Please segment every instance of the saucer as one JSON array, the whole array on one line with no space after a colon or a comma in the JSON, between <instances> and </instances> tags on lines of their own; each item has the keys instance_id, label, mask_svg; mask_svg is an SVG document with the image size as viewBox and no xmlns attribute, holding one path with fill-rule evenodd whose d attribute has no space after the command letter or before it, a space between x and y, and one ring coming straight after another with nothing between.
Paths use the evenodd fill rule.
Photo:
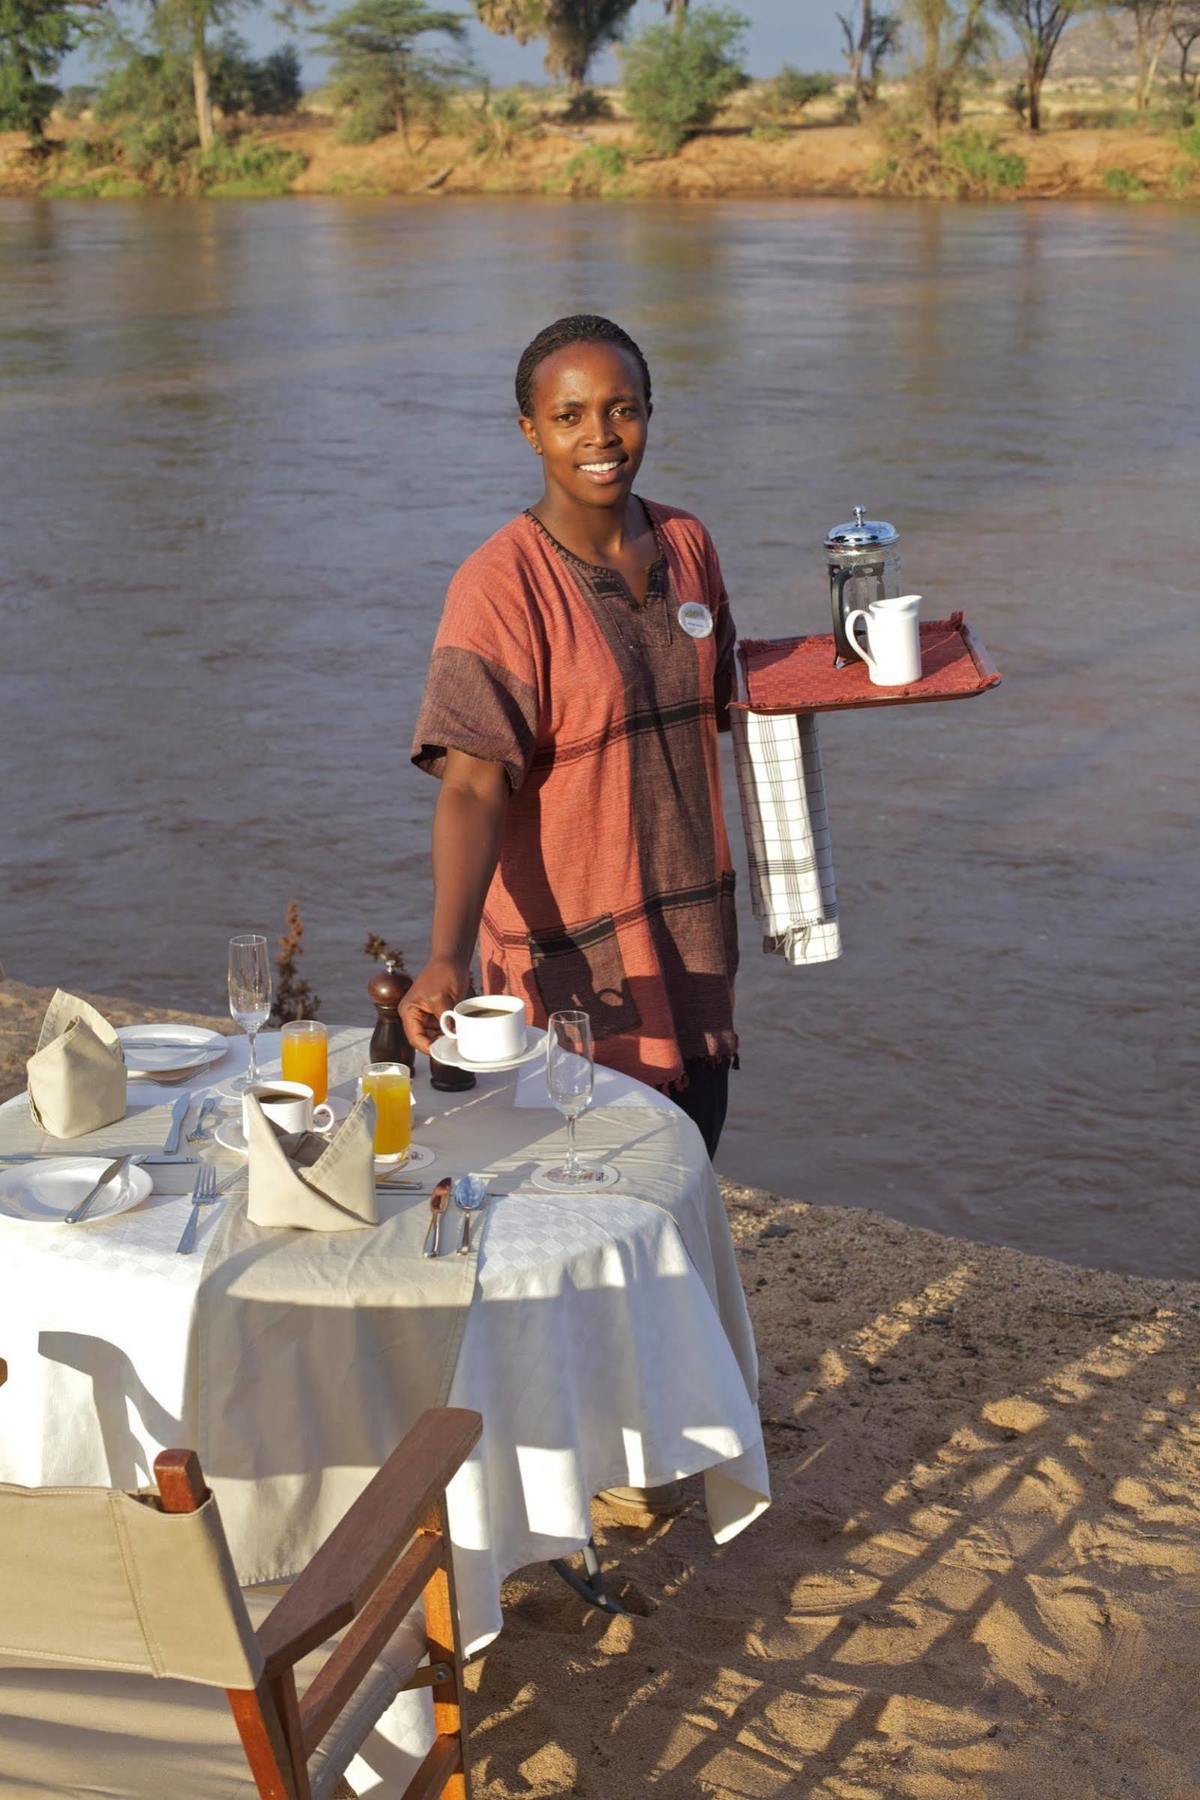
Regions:
<instances>
[{"instance_id":1,"label":"saucer","mask_svg":"<svg viewBox=\"0 0 1200 1800\"><path fill-rule=\"evenodd\" d=\"M435 1152L426 1146L413 1142L405 1152L377 1155L374 1160L376 1168L385 1169L390 1173L402 1168L409 1169L419 1169L428 1167L436 1161Z\"/></svg>"},{"instance_id":2,"label":"saucer","mask_svg":"<svg viewBox=\"0 0 1200 1800\"><path fill-rule=\"evenodd\" d=\"M615 1187L620 1181L620 1174L614 1165L607 1163L597 1166L595 1179L585 1183L566 1185L561 1181L556 1182L550 1178L550 1171L558 1165L550 1161L537 1167L529 1178L531 1185L539 1190L559 1195L592 1194Z\"/></svg>"},{"instance_id":3,"label":"saucer","mask_svg":"<svg viewBox=\"0 0 1200 1800\"><path fill-rule=\"evenodd\" d=\"M446 1065L479 1074L484 1074L509 1070L520 1066L534 1057L544 1053L547 1034L545 1030L530 1030L525 1049L515 1057L487 1063L470 1061L461 1055L455 1040L448 1036L440 1036L432 1046L430 1054Z\"/></svg>"},{"instance_id":4,"label":"saucer","mask_svg":"<svg viewBox=\"0 0 1200 1800\"><path fill-rule=\"evenodd\" d=\"M239 1115L223 1119L217 1127L214 1135L216 1143L226 1149L243 1156L248 1153L248 1147ZM320 1131L315 1134L326 1138L327 1131Z\"/></svg>"}]
</instances>

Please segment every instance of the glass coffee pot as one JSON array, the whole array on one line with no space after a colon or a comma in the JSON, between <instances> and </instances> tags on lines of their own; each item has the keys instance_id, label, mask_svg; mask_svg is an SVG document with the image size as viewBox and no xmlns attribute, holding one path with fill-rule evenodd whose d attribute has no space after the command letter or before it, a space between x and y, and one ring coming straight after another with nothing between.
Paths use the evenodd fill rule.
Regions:
<instances>
[{"instance_id":1,"label":"glass coffee pot","mask_svg":"<svg viewBox=\"0 0 1200 1800\"><path fill-rule=\"evenodd\" d=\"M845 620L854 610L867 608L877 599L900 595L899 531L887 521L865 519L863 505L854 507L854 520L833 527L825 537L835 650L835 666L841 667L855 658L847 639Z\"/></svg>"}]
</instances>

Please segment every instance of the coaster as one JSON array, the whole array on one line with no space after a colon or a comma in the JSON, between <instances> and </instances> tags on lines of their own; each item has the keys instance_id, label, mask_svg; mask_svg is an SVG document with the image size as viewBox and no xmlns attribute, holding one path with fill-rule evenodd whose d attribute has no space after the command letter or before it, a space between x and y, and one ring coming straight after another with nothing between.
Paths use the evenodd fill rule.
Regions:
<instances>
[{"instance_id":1,"label":"coaster","mask_svg":"<svg viewBox=\"0 0 1200 1800\"><path fill-rule=\"evenodd\" d=\"M401 1168L410 1169L419 1169L428 1167L436 1161L436 1154L432 1149L414 1142L403 1152L375 1156L375 1164L377 1168L386 1168L391 1171Z\"/></svg>"},{"instance_id":2,"label":"coaster","mask_svg":"<svg viewBox=\"0 0 1200 1800\"><path fill-rule=\"evenodd\" d=\"M595 1172L595 1178L585 1183L566 1185L561 1180L555 1181L550 1178L550 1171L561 1165L558 1163L545 1163L536 1168L530 1178L531 1185L542 1191L563 1195L596 1193L619 1185L621 1177L617 1168L611 1164L599 1165Z\"/></svg>"}]
</instances>

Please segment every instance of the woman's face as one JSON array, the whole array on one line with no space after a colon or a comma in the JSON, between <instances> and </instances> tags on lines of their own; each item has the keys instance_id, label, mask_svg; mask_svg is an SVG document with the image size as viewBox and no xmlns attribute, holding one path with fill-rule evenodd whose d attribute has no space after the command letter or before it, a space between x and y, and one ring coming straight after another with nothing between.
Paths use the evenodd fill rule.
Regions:
<instances>
[{"instance_id":1,"label":"woman's face","mask_svg":"<svg viewBox=\"0 0 1200 1800\"><path fill-rule=\"evenodd\" d=\"M533 418L521 417L523 434L543 459L547 489L554 488L575 503L593 507L614 508L628 496L644 455L650 413L638 364L627 352L609 343L580 343L555 352L538 364L533 381Z\"/></svg>"}]
</instances>

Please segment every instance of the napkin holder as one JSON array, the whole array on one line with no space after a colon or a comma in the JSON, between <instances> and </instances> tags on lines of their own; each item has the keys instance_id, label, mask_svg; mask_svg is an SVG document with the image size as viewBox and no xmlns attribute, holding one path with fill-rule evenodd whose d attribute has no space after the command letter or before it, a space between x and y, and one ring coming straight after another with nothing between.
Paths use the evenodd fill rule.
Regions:
<instances>
[{"instance_id":1,"label":"napkin holder","mask_svg":"<svg viewBox=\"0 0 1200 1800\"><path fill-rule=\"evenodd\" d=\"M322 1231L358 1230L378 1223L374 1159L375 1107L369 1095L359 1099L340 1128L325 1142L315 1133L283 1134L275 1128L252 1093L244 1098L249 1178L247 1216L254 1225L270 1229L289 1228Z\"/></svg>"},{"instance_id":2,"label":"napkin holder","mask_svg":"<svg viewBox=\"0 0 1200 1800\"><path fill-rule=\"evenodd\" d=\"M118 1034L102 1014L84 1000L57 989L45 1013L36 1051L26 1064L30 1111L37 1125L49 1135L63 1139L77 1138L125 1117L128 1075Z\"/></svg>"}]
</instances>

